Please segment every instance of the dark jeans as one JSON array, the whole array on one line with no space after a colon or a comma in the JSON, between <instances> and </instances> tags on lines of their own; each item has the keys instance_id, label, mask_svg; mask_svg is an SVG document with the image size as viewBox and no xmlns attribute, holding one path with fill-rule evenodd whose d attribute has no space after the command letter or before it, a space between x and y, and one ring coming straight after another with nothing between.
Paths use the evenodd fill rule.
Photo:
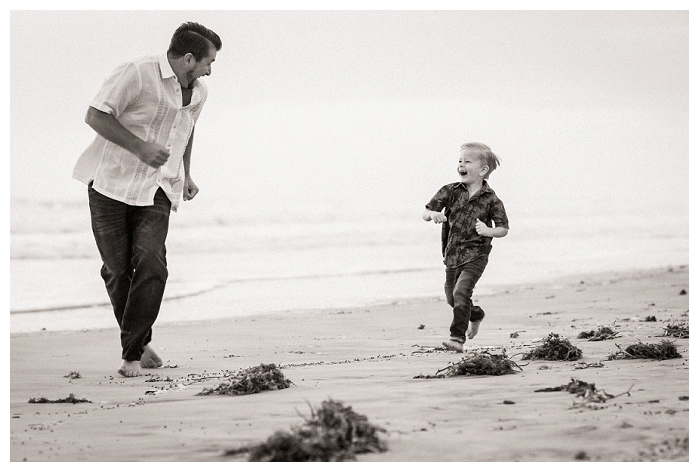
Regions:
<instances>
[{"instance_id":1,"label":"dark jeans","mask_svg":"<svg viewBox=\"0 0 699 472\"><path fill-rule=\"evenodd\" d=\"M475 285L483 273L488 261L488 256L480 256L474 260L464 264L455 268L446 268L445 292L448 304L453 308L453 320L450 327L450 336L462 342L466 340L466 331L468 327L469 321L477 322L483 319L485 315L484 311L478 306L474 306L471 299Z\"/></svg>"},{"instance_id":2,"label":"dark jeans","mask_svg":"<svg viewBox=\"0 0 699 472\"><path fill-rule=\"evenodd\" d=\"M140 361L145 346L151 341L152 329L160 308L168 274L167 268L165 242L168 230L171 203L161 188L157 190L153 206L131 206L106 197L93 189L90 184L88 191L93 233L103 262L101 272L116 318L121 330L122 358L127 361Z\"/></svg>"}]
</instances>

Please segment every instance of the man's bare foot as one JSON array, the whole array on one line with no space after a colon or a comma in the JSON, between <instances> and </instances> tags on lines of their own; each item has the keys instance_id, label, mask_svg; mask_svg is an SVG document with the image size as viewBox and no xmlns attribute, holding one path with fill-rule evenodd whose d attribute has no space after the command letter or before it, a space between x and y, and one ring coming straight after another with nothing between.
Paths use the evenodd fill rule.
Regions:
<instances>
[{"instance_id":1,"label":"man's bare foot","mask_svg":"<svg viewBox=\"0 0 699 472\"><path fill-rule=\"evenodd\" d=\"M449 339L451 340L442 343L443 347L444 347L448 350L458 352L460 353L463 352L463 343L459 341L453 339Z\"/></svg>"},{"instance_id":2,"label":"man's bare foot","mask_svg":"<svg viewBox=\"0 0 699 472\"><path fill-rule=\"evenodd\" d=\"M119 374L125 377L136 377L140 375L141 370L141 366L139 361L128 361L124 360L121 366L118 370Z\"/></svg>"},{"instance_id":3,"label":"man's bare foot","mask_svg":"<svg viewBox=\"0 0 699 472\"><path fill-rule=\"evenodd\" d=\"M473 322L469 322L469 325L466 334L468 338L468 339L472 339L477 335L482 319L481 321Z\"/></svg>"},{"instance_id":4,"label":"man's bare foot","mask_svg":"<svg viewBox=\"0 0 699 472\"><path fill-rule=\"evenodd\" d=\"M149 344L144 347L144 351L140 360L140 366L144 368L157 368L163 366L162 360L150 346Z\"/></svg>"}]
</instances>

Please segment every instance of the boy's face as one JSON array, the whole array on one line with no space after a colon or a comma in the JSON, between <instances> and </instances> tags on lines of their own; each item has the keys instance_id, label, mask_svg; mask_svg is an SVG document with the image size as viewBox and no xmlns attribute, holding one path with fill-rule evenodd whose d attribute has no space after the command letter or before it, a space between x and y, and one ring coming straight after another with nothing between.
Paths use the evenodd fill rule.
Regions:
<instances>
[{"instance_id":1,"label":"boy's face","mask_svg":"<svg viewBox=\"0 0 699 472\"><path fill-rule=\"evenodd\" d=\"M483 180L488 170L488 166L483 164L478 157L471 152L467 151L461 151L459 158L459 162L457 170L461 178L461 182L466 184L473 183Z\"/></svg>"}]
</instances>

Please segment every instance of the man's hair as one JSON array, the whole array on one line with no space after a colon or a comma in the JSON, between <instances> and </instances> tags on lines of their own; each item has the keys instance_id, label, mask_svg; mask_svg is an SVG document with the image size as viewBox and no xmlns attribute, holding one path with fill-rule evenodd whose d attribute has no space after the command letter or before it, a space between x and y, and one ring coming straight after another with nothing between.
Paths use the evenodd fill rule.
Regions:
<instances>
[{"instance_id":1,"label":"man's hair","mask_svg":"<svg viewBox=\"0 0 699 472\"><path fill-rule=\"evenodd\" d=\"M175 32L172 37L168 51L168 54L178 58L190 53L194 56L195 60L198 62L209 55L211 44L218 51L222 48L222 43L218 35L209 29L195 22L185 22Z\"/></svg>"},{"instance_id":2,"label":"man's hair","mask_svg":"<svg viewBox=\"0 0 699 472\"><path fill-rule=\"evenodd\" d=\"M490 168L483 179L487 179L493 171L497 168L500 163L500 159L496 156L488 146L484 144L476 142L471 142L461 145L461 152L467 152L479 159L482 164L486 165Z\"/></svg>"}]
</instances>

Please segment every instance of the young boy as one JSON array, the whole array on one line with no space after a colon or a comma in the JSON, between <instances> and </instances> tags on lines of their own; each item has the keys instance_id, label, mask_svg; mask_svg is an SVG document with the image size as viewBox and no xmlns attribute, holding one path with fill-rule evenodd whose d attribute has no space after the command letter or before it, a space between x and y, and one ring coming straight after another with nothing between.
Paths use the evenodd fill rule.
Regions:
<instances>
[{"instance_id":1,"label":"young boy","mask_svg":"<svg viewBox=\"0 0 699 472\"><path fill-rule=\"evenodd\" d=\"M424 220L442 224L442 251L446 268L445 291L448 303L453 309L453 320L450 327L450 339L442 344L448 349L461 352L467 336L471 339L475 337L485 314L479 306L473 306L471 299L474 287L486 267L492 239L506 236L509 228L508 220L503 203L489 186L486 180L499 163L499 159L488 146L480 143L468 143L461 146L457 170L460 176L460 182L444 185L434 196L426 206L423 216Z\"/></svg>"}]
</instances>

